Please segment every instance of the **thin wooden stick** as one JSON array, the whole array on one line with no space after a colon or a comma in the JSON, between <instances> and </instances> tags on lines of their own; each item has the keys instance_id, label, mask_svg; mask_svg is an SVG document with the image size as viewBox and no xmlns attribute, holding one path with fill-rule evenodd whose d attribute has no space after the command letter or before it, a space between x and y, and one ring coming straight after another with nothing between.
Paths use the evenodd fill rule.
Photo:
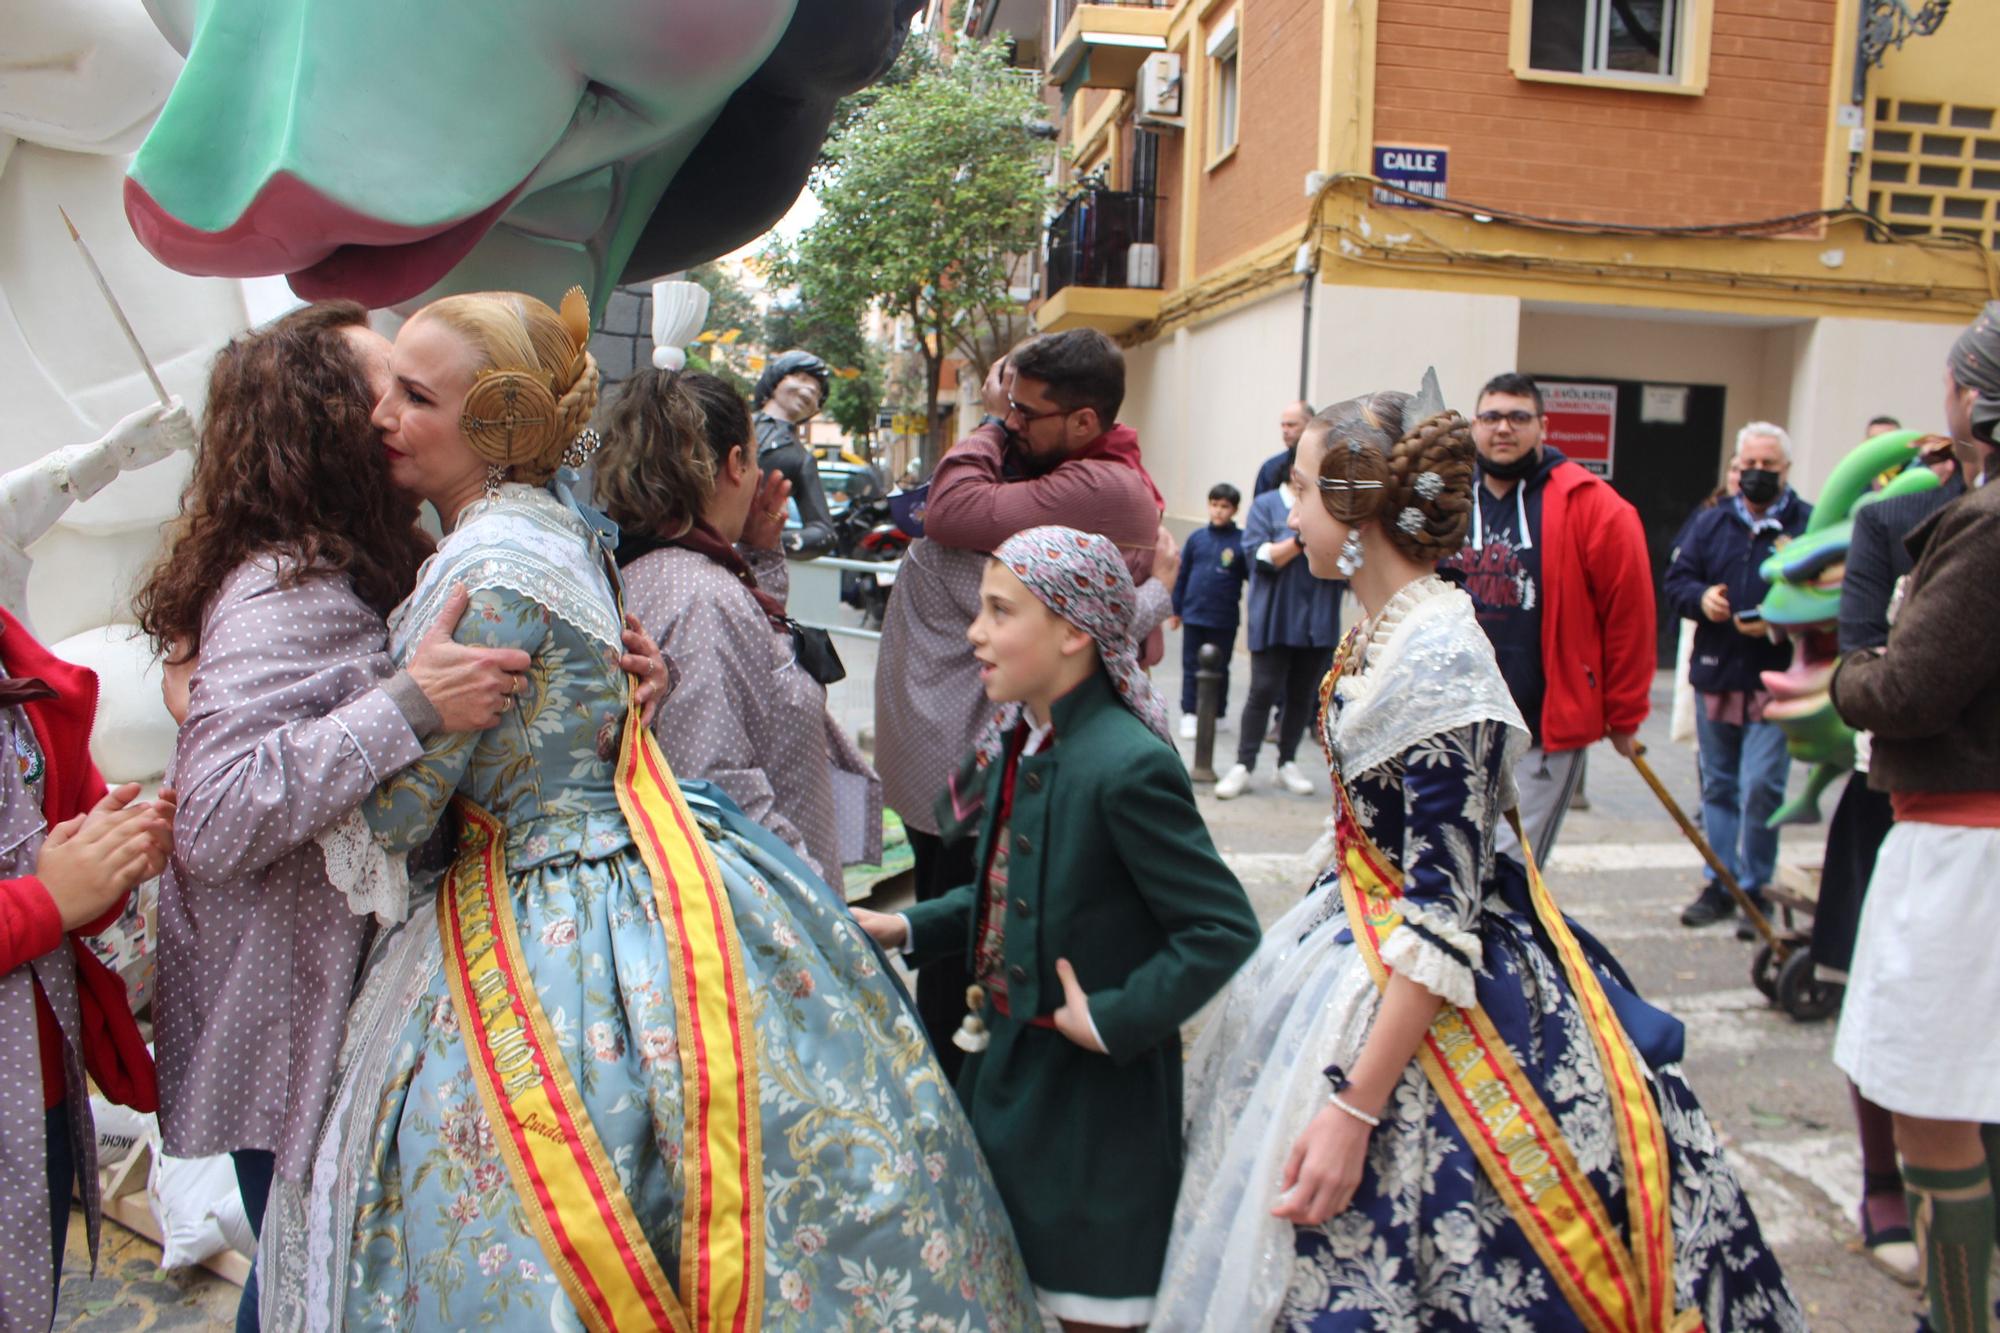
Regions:
<instances>
[{"instance_id":1,"label":"thin wooden stick","mask_svg":"<svg viewBox=\"0 0 2000 1333\"><path fill-rule=\"evenodd\" d=\"M1635 742L1631 758L1632 763L1685 835L1692 843L1772 951L1774 958L1781 963L1788 957L1791 950L1775 931L1768 920L1726 867L1701 832L1684 813L1644 758L1644 746Z\"/></svg>"},{"instance_id":2,"label":"thin wooden stick","mask_svg":"<svg viewBox=\"0 0 2000 1333\"><path fill-rule=\"evenodd\" d=\"M66 211L58 206L65 224L100 292L152 385L162 405L171 407L171 396L150 360L88 246Z\"/></svg>"}]
</instances>

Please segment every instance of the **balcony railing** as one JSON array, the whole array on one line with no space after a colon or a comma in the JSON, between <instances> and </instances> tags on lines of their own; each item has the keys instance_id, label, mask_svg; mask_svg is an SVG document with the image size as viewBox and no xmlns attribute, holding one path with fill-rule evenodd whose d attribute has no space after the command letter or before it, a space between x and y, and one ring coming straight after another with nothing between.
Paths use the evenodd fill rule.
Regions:
<instances>
[{"instance_id":1,"label":"balcony railing","mask_svg":"<svg viewBox=\"0 0 2000 1333\"><path fill-rule=\"evenodd\" d=\"M1162 9L1171 8L1173 0L1054 0L1051 39L1060 37L1080 3L1109 5L1123 8Z\"/></svg>"},{"instance_id":2,"label":"balcony railing","mask_svg":"<svg viewBox=\"0 0 2000 1333\"><path fill-rule=\"evenodd\" d=\"M1044 295L1052 297L1067 286L1118 288L1159 288L1161 264L1154 242L1158 198L1153 193L1091 189L1071 199L1048 227Z\"/></svg>"}]
</instances>

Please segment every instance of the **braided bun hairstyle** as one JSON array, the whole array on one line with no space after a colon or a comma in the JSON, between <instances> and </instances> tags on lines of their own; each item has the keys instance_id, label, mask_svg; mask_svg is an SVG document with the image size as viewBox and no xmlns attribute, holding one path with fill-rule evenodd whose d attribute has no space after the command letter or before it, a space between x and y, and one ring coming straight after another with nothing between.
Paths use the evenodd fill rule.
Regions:
<instances>
[{"instance_id":1,"label":"braided bun hairstyle","mask_svg":"<svg viewBox=\"0 0 2000 1333\"><path fill-rule=\"evenodd\" d=\"M1320 468L1320 498L1330 515L1352 525L1379 518L1385 536L1408 558L1430 564L1450 556L1462 546L1470 525L1475 452L1470 426L1457 412L1443 411L1410 422L1415 396L1396 391L1381 391L1330 406L1315 416L1309 428L1326 432Z\"/></svg>"},{"instance_id":2,"label":"braided bun hairstyle","mask_svg":"<svg viewBox=\"0 0 2000 1333\"><path fill-rule=\"evenodd\" d=\"M467 444L483 461L510 469L511 479L537 484L548 480L589 422L597 404L601 376L587 348L590 329L588 302L579 286L566 293L559 313L531 295L513 292L482 292L445 297L420 309L411 320L434 319L461 337L474 351L477 375L461 410L459 425Z\"/></svg>"}]
</instances>

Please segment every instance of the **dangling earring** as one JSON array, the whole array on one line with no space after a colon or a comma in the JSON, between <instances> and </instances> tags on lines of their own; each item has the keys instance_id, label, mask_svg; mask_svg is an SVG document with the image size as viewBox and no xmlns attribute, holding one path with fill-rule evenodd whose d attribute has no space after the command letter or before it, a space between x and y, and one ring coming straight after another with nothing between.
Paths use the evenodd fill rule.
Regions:
<instances>
[{"instance_id":1,"label":"dangling earring","mask_svg":"<svg viewBox=\"0 0 2000 1333\"><path fill-rule=\"evenodd\" d=\"M1336 567L1342 576L1350 579L1357 573L1364 563L1364 551L1358 532L1351 528L1342 544L1336 560Z\"/></svg>"},{"instance_id":2,"label":"dangling earring","mask_svg":"<svg viewBox=\"0 0 2000 1333\"><path fill-rule=\"evenodd\" d=\"M485 472L484 491L487 498L492 498L498 495L502 484L508 479L508 466L496 463L489 463Z\"/></svg>"}]
</instances>

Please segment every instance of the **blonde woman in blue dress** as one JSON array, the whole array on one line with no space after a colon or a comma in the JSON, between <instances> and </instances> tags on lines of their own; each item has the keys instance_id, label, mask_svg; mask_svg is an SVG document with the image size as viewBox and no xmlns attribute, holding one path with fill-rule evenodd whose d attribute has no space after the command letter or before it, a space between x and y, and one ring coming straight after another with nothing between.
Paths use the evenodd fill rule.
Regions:
<instances>
[{"instance_id":1,"label":"blonde woman in blue dress","mask_svg":"<svg viewBox=\"0 0 2000 1333\"><path fill-rule=\"evenodd\" d=\"M1031 1293L989 1173L904 997L842 903L790 850L720 800L683 793L627 705L606 537L556 478L559 463L580 463L597 384L582 293L573 291L559 313L530 297L502 292L445 298L415 314L396 339L393 388L376 410L396 483L433 503L448 532L389 627L398 661L455 586L472 594L459 639L527 650L534 660L509 716L485 734L445 736L321 842L352 902L403 923L376 947L349 1022L338 1087L306 1186L275 1203L263 1250L266 1327L436 1329L1038 1329ZM451 866L437 890L411 868L439 828L452 839Z\"/></svg>"}]
</instances>

